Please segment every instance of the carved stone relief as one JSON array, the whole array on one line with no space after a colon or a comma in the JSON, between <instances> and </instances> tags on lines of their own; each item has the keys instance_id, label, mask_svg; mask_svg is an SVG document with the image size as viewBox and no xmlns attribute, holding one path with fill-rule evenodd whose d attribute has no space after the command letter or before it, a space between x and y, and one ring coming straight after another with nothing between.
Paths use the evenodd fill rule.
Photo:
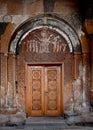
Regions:
<instances>
[{"instance_id":1,"label":"carved stone relief","mask_svg":"<svg viewBox=\"0 0 93 130\"><path fill-rule=\"evenodd\" d=\"M80 52L81 52L81 48L80 43L78 37L78 36L75 31L71 28L71 26L64 21L62 21L58 19L48 16L44 16L42 17L41 17L31 20L27 22L23 25L20 28L15 34L15 35L12 40L10 44L10 52L16 53L20 44L21 44L21 42L27 34L28 33L32 32L34 30L46 27L59 33L67 42L70 49L71 54L73 51ZM20 35L17 33L21 32ZM18 39L17 35L18 37L19 35L19 41ZM41 33L40 35L42 36ZM43 39L44 41L44 38Z\"/></svg>"},{"instance_id":2,"label":"carved stone relief","mask_svg":"<svg viewBox=\"0 0 93 130\"><path fill-rule=\"evenodd\" d=\"M69 49L67 44L64 38L63 38L55 32L51 31L53 30L42 28L44 29L40 29L39 31L39 29L32 32L28 34L24 40L23 38L22 45L22 51L25 52L40 53L57 53L61 52L64 53L69 52Z\"/></svg>"}]
</instances>

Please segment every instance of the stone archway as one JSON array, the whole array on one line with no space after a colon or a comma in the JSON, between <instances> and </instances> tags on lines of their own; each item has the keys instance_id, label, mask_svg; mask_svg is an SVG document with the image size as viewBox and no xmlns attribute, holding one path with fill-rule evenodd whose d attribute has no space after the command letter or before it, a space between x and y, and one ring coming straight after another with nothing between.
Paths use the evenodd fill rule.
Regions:
<instances>
[{"instance_id":1,"label":"stone archway","mask_svg":"<svg viewBox=\"0 0 93 130\"><path fill-rule=\"evenodd\" d=\"M63 20L58 18L58 17L53 16L55 17L53 17L49 15L42 15L42 16L32 19L30 19L24 23L18 28L17 29L14 34L12 38L11 39L9 48L9 52L16 53L17 53L17 50L16 50L20 43L22 39L22 37L24 37L28 33L36 29L40 28L44 26L48 26L46 27L52 29L56 31L65 38L67 42L70 49L70 51L71 53L76 52L81 52L81 46L78 36L71 26Z\"/></svg>"},{"instance_id":2,"label":"stone archway","mask_svg":"<svg viewBox=\"0 0 93 130\"><path fill-rule=\"evenodd\" d=\"M60 63L57 65L64 63L64 76L63 74L64 80L63 95L64 108L64 112L67 111L71 111L76 110L74 111L80 112L82 108L82 104L86 105L89 101L90 100L86 100L88 96L87 91L87 87L85 90L84 85L86 88L86 85L89 86L87 82L88 78L88 73L87 73L89 68L88 63L88 55L84 55L83 60L82 59L82 54L81 56L82 51L80 42L78 36L71 26L63 20L60 19L54 16L47 15L43 15L36 18L30 19L28 20L17 28L11 39L10 44L8 50L11 55L7 56L10 57L7 62L12 61L11 65L9 67L8 65L8 70L11 70L11 66L13 65L13 71L9 72L9 81L12 82L13 80L14 89L15 87L15 82L16 84L16 90L18 93L19 98L17 101L17 106L25 109L25 89L26 85L25 76L25 72L27 65L34 63L36 64L37 60L39 65L41 64L41 63L40 59L38 62L39 57L41 58L43 53L42 63L44 66L44 62L50 62L55 63ZM51 32L50 36L53 32L54 33L55 39L59 41L61 36L65 42L65 44L59 44L59 47L52 47L51 48L51 44L47 44L50 45L49 49L47 46L44 50L39 50L39 48L37 44L41 45L36 41L38 40L35 40L34 45L34 49L32 49L33 43L34 42L30 41L32 44L28 44L28 47L26 51L23 45L24 45L24 39L26 39L29 35L29 34L33 35L36 31L40 33L40 37L44 35L44 31L41 36L42 29L43 31L47 30L45 33L49 30ZM56 54L52 53L51 52L49 56L48 57L47 52L49 53L50 50L55 50ZM34 53L40 52L39 56L38 54L33 55L31 54L32 50L33 50L33 54ZM44 58L46 59L50 57L55 57L50 59L49 61L45 61ZM86 82L84 79L84 81L82 80L84 76L86 78ZM14 100L16 97L16 93L14 93ZM24 53L21 51L25 52L25 56L24 58ZM84 65L87 67L83 68L83 66ZM58 39L57 35L58 33L59 37ZM57 57L59 53L59 57L57 59ZM39 40L39 36L37 34L38 38ZM12 55L13 53L13 58L11 57ZM26 57L31 57L27 59ZM83 72L83 77L81 73ZM66 94L67 95L69 96L67 98ZM42 42L42 41L43 40L39 41ZM67 51L66 49L67 46Z\"/></svg>"},{"instance_id":3,"label":"stone archway","mask_svg":"<svg viewBox=\"0 0 93 130\"><path fill-rule=\"evenodd\" d=\"M26 73L26 110L27 114L31 116L31 115L36 116L36 115L41 116L58 116L63 115L63 91L64 77L63 79L64 73L63 75L64 67L64 63L65 59L67 59L68 55L71 59L72 58L70 54L71 49L68 45L66 41L57 31L50 28L46 26L41 26L43 27L36 29L32 29L34 30L30 32L30 31L26 33L26 35L22 38L21 43L19 46L19 55L18 53L19 58L23 57L25 62L25 65L23 61L21 67L24 65L26 69L24 73ZM21 70L18 71L21 73ZM19 79L20 79L19 75L18 78ZM40 76L35 76L38 75Z\"/></svg>"}]
</instances>

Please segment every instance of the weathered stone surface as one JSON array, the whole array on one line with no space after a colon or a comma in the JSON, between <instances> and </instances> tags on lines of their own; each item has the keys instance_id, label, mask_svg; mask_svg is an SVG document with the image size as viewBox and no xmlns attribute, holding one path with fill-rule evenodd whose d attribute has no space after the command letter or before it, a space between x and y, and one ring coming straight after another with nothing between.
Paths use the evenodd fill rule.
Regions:
<instances>
[{"instance_id":1,"label":"weathered stone surface","mask_svg":"<svg viewBox=\"0 0 93 130\"><path fill-rule=\"evenodd\" d=\"M15 114L10 114L12 115L6 114L7 115L1 114L0 115L0 126L13 126L24 125L26 120L26 116L24 112L18 112Z\"/></svg>"},{"instance_id":2,"label":"weathered stone surface","mask_svg":"<svg viewBox=\"0 0 93 130\"><path fill-rule=\"evenodd\" d=\"M24 113L21 113L19 112L15 115L11 115L9 119L9 123L8 121L7 125L13 125L17 126L20 125L24 125L25 123L25 117Z\"/></svg>"},{"instance_id":3,"label":"weathered stone surface","mask_svg":"<svg viewBox=\"0 0 93 130\"><path fill-rule=\"evenodd\" d=\"M83 122L88 122L86 123L90 122L93 123L93 113L84 113L86 114L82 114L81 116L83 120Z\"/></svg>"},{"instance_id":4,"label":"weathered stone surface","mask_svg":"<svg viewBox=\"0 0 93 130\"><path fill-rule=\"evenodd\" d=\"M54 4L55 4L55 0L50 0L52 1L48 0L44 0L44 12L53 12Z\"/></svg>"},{"instance_id":5,"label":"weathered stone surface","mask_svg":"<svg viewBox=\"0 0 93 130\"><path fill-rule=\"evenodd\" d=\"M0 126L3 126L9 122L9 116L3 115L5 114L0 114Z\"/></svg>"},{"instance_id":6,"label":"weathered stone surface","mask_svg":"<svg viewBox=\"0 0 93 130\"><path fill-rule=\"evenodd\" d=\"M1 56L1 85L0 83L1 88L0 99L1 105L0 107L10 109L15 106L14 105L14 97L16 101L17 101L15 105L17 105L21 109L25 109L26 93L25 89L27 84L25 84L25 63L24 63L27 59L23 57L19 58L19 60L15 61L15 63L13 59L13 64L10 64L12 60L11 58L9 61L8 52L8 51L12 53L18 54L17 48L21 45L21 39L27 31L28 32L38 28L44 25L44 27L46 26L52 30L54 30L61 34L65 38L68 43L70 50L71 55L74 52L78 53L78 51L82 58L82 52L87 52L89 53L86 39L82 40L82 45L80 44L79 37L83 32L81 28L82 27L81 16L78 11L77 4L77 0L51 0L55 2L53 4L50 0L46 0L47 5L44 6L43 0L24 0L20 1L16 0L10 2L9 0L4 0L6 1L1 0L0 3L0 22L4 23L5 21L8 25L2 29L1 28L1 33L3 33L1 37L1 53L4 53L4 56ZM85 67L84 66L86 62L86 58L76 61L75 69L73 70L73 57L70 58L67 54L65 58L62 53L61 59L59 58L62 63L64 59L64 86L62 90L64 97L64 106L65 110L73 111L73 109L80 112L87 112L90 110L89 109L86 105L87 100L89 96L89 82L88 67ZM17 114L9 116L9 121L8 123L16 125L21 124L24 122L24 117L19 114ZM92 25L93 25L92 21L86 21L86 28L87 32L91 33L93 32ZM72 71L78 71L80 67L81 71L82 72L79 71L75 80L73 77L73 73ZM15 83L17 82L18 84L18 92L16 96L15 92L16 93ZM34 56L27 55L28 59L28 62L32 60ZM49 57L52 57L51 62L56 62L53 58L52 56ZM83 65L79 65L78 63L83 61ZM48 62L47 58L44 57L44 61ZM12 45L9 45L11 41L12 41ZM40 15L39 18L35 16ZM10 46L12 49L8 50ZM12 66L15 66L16 64L16 69ZM63 56L63 60L61 60L62 56ZM48 12L51 14L46 14ZM36 57L35 59L34 57L35 61L36 63ZM40 64L41 62L41 57L40 59ZM27 22L23 21L27 20ZM57 58L56 56L55 54L55 58ZM88 59L87 63L89 63ZM91 65L87 64L87 66ZM31 17L34 16L34 18ZM83 73L83 75L80 74ZM45 8L45 13L44 11ZM29 20L27 19L30 18ZM9 24L7 23L10 22ZM16 27L16 32L15 30Z\"/></svg>"},{"instance_id":7,"label":"weathered stone surface","mask_svg":"<svg viewBox=\"0 0 93 130\"><path fill-rule=\"evenodd\" d=\"M93 113L87 113L89 114L85 113L84 113L80 115L75 115L73 112L73 114L68 116L67 118L66 116L66 121L68 125L73 125L71 124L78 125L82 125L86 124L87 125L89 123L93 123Z\"/></svg>"}]
</instances>

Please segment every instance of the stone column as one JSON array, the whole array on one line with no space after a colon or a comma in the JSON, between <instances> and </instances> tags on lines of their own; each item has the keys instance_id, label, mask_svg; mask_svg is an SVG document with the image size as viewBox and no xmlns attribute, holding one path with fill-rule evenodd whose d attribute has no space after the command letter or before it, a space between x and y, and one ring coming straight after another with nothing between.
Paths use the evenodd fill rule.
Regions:
<instances>
[{"instance_id":1,"label":"stone column","mask_svg":"<svg viewBox=\"0 0 93 130\"><path fill-rule=\"evenodd\" d=\"M90 46L91 50L90 48L90 53L91 61L90 59L91 63L91 70L90 75L91 73L90 77L91 75L90 85L91 83L91 103L93 106L93 36L90 41Z\"/></svg>"},{"instance_id":2,"label":"stone column","mask_svg":"<svg viewBox=\"0 0 93 130\"><path fill-rule=\"evenodd\" d=\"M90 58L89 60L90 56L89 58L89 53L83 53L82 56L82 61L83 67L82 65L83 69L82 72L83 70L82 75L83 89L83 101L82 106L83 104L83 112L88 112L89 111L90 101L90 72L91 74L90 69Z\"/></svg>"},{"instance_id":3,"label":"stone column","mask_svg":"<svg viewBox=\"0 0 93 130\"><path fill-rule=\"evenodd\" d=\"M82 101L82 90L83 92L82 87L82 57L81 53L76 53L74 54L74 58L73 73L74 73L73 76L74 80L73 81L72 91L73 95L73 111L79 113L81 111Z\"/></svg>"},{"instance_id":4,"label":"stone column","mask_svg":"<svg viewBox=\"0 0 93 130\"><path fill-rule=\"evenodd\" d=\"M74 80L76 80L78 78L79 74L79 66L81 59L81 53L75 53L74 56Z\"/></svg>"},{"instance_id":5,"label":"stone column","mask_svg":"<svg viewBox=\"0 0 93 130\"><path fill-rule=\"evenodd\" d=\"M16 78L16 58L15 54L9 54L8 57L8 85L7 94L8 106L11 110L12 107L12 109L16 108L16 88L15 84Z\"/></svg>"},{"instance_id":6,"label":"stone column","mask_svg":"<svg viewBox=\"0 0 93 130\"><path fill-rule=\"evenodd\" d=\"M0 93L1 91L1 34L0 36ZM1 92L0 94L0 109L1 107Z\"/></svg>"},{"instance_id":7,"label":"stone column","mask_svg":"<svg viewBox=\"0 0 93 130\"><path fill-rule=\"evenodd\" d=\"M85 28L87 33L87 37L89 42L90 56L90 69L91 67L90 74L90 83L91 89L90 93L91 101L90 101L92 104L93 106L93 20L91 19L86 19L85 22Z\"/></svg>"},{"instance_id":8,"label":"stone column","mask_svg":"<svg viewBox=\"0 0 93 130\"><path fill-rule=\"evenodd\" d=\"M1 94L0 92L1 100L0 98L1 102L1 105L0 105L2 109L6 108L7 106L7 101L6 96L8 84L6 83L8 83L7 80L7 53L2 53L1 56L1 89L0 87L1 91L0 89Z\"/></svg>"},{"instance_id":9,"label":"stone column","mask_svg":"<svg viewBox=\"0 0 93 130\"><path fill-rule=\"evenodd\" d=\"M13 87L14 95L14 107L17 107L17 101L16 88L16 79L17 81L16 77L17 79L16 74L16 55L14 53L13 58L13 80L14 78L13 83L14 89Z\"/></svg>"}]
</instances>

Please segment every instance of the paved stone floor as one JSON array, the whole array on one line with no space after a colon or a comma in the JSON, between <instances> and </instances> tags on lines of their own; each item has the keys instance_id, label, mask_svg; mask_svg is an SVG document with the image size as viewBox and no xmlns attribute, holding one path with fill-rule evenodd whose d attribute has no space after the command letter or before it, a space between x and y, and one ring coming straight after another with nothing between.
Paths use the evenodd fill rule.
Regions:
<instances>
[{"instance_id":1,"label":"paved stone floor","mask_svg":"<svg viewBox=\"0 0 93 130\"><path fill-rule=\"evenodd\" d=\"M85 126L77 126L73 125L69 126L66 122L66 120L65 120L61 117L31 117L26 119L26 123L25 125L21 125L15 126L16 125L12 126L0 126L0 130L93 130L93 127Z\"/></svg>"}]
</instances>

